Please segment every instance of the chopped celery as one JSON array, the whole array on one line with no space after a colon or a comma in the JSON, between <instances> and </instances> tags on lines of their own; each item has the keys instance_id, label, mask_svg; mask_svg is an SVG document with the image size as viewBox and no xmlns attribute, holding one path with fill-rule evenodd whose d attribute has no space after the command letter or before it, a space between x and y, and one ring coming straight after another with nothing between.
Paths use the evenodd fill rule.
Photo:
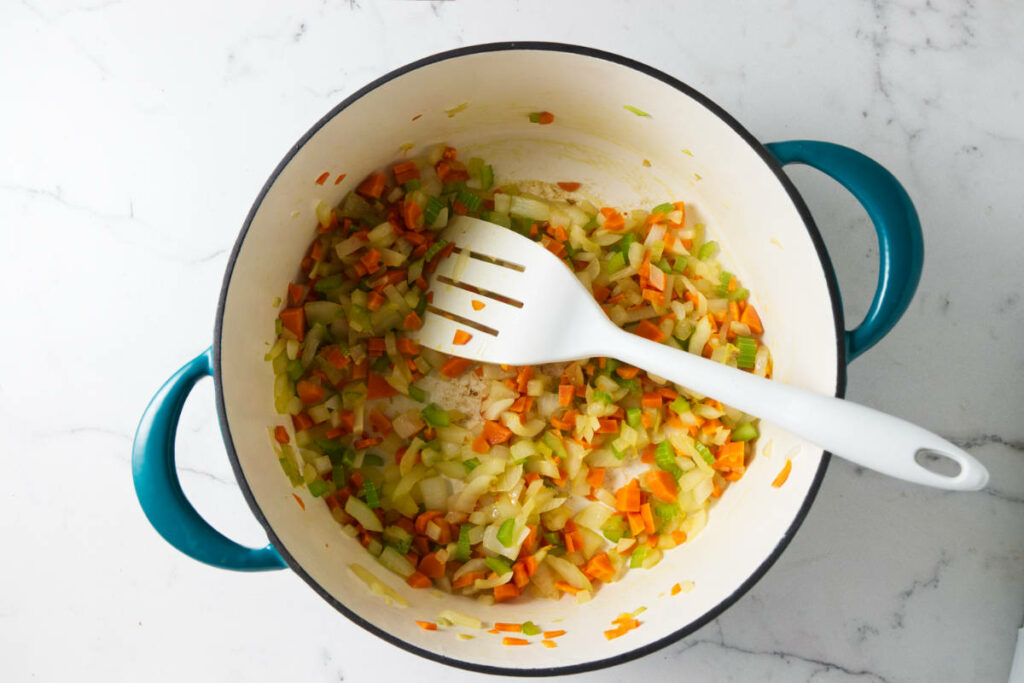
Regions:
<instances>
[{"instance_id":1,"label":"chopped celery","mask_svg":"<svg viewBox=\"0 0 1024 683\"><path fill-rule=\"evenodd\" d=\"M607 392L596 390L592 392L592 397L594 401L598 401L607 404L614 403L611 397Z\"/></svg>"},{"instance_id":2,"label":"chopped celery","mask_svg":"<svg viewBox=\"0 0 1024 683\"><path fill-rule=\"evenodd\" d=\"M345 280L344 276L341 274L337 274L317 280L313 287L316 292L327 292L339 288L344 284Z\"/></svg>"},{"instance_id":3,"label":"chopped celery","mask_svg":"<svg viewBox=\"0 0 1024 683\"><path fill-rule=\"evenodd\" d=\"M453 182L445 183L442 188L441 194L453 194L458 192L466 188L466 184L465 181L455 181Z\"/></svg>"},{"instance_id":4,"label":"chopped celery","mask_svg":"<svg viewBox=\"0 0 1024 683\"><path fill-rule=\"evenodd\" d=\"M385 528L381 538L384 543L396 549L400 554L404 555L409 552L413 539L412 534L400 527L392 525Z\"/></svg>"},{"instance_id":5,"label":"chopped celery","mask_svg":"<svg viewBox=\"0 0 1024 683\"><path fill-rule=\"evenodd\" d=\"M672 212L675 210L675 206L671 202L667 202L658 205L651 209L651 214L667 214Z\"/></svg>"},{"instance_id":6,"label":"chopped celery","mask_svg":"<svg viewBox=\"0 0 1024 683\"><path fill-rule=\"evenodd\" d=\"M727 271L722 271L719 278L719 284L716 289L717 296L722 297L727 297L729 293L728 287L734 276Z\"/></svg>"},{"instance_id":7,"label":"chopped celery","mask_svg":"<svg viewBox=\"0 0 1024 683\"><path fill-rule=\"evenodd\" d=\"M642 567L643 562L647 555L649 548L645 544L636 548L631 555L629 566L631 568L638 568Z\"/></svg>"},{"instance_id":8,"label":"chopped celery","mask_svg":"<svg viewBox=\"0 0 1024 683\"><path fill-rule=\"evenodd\" d=\"M685 271L687 264L687 256L677 256L673 263L672 270L677 273L682 273Z\"/></svg>"},{"instance_id":9,"label":"chopped celery","mask_svg":"<svg viewBox=\"0 0 1024 683\"><path fill-rule=\"evenodd\" d=\"M655 265L660 269L667 274L672 274L672 266L666 257L662 257Z\"/></svg>"},{"instance_id":10,"label":"chopped celery","mask_svg":"<svg viewBox=\"0 0 1024 683\"><path fill-rule=\"evenodd\" d=\"M509 216L495 211L486 211L482 216L483 219L491 223L507 228L512 228L512 222Z\"/></svg>"},{"instance_id":11,"label":"chopped celery","mask_svg":"<svg viewBox=\"0 0 1024 683\"><path fill-rule=\"evenodd\" d=\"M540 634L542 632L541 628L536 625L531 621L527 621L522 624L522 632L524 635L531 636Z\"/></svg>"},{"instance_id":12,"label":"chopped celery","mask_svg":"<svg viewBox=\"0 0 1024 683\"><path fill-rule=\"evenodd\" d=\"M561 439L552 432L548 430L542 438L543 443L551 449L553 453L563 460L567 460L568 456L565 447Z\"/></svg>"},{"instance_id":13,"label":"chopped celery","mask_svg":"<svg viewBox=\"0 0 1024 683\"><path fill-rule=\"evenodd\" d=\"M467 473L471 472L479 466L480 462L478 458L471 458L464 461L463 460L463 464L467 472Z\"/></svg>"},{"instance_id":14,"label":"chopped celery","mask_svg":"<svg viewBox=\"0 0 1024 683\"><path fill-rule=\"evenodd\" d=\"M643 117L648 117L651 115L646 112L638 108L631 105L624 105L624 109L638 116Z\"/></svg>"},{"instance_id":15,"label":"chopped celery","mask_svg":"<svg viewBox=\"0 0 1024 683\"><path fill-rule=\"evenodd\" d=\"M321 479L317 478L310 482L307 486L307 488L310 494L315 497L320 497L326 493L328 489L327 483Z\"/></svg>"},{"instance_id":16,"label":"chopped celery","mask_svg":"<svg viewBox=\"0 0 1024 683\"><path fill-rule=\"evenodd\" d=\"M380 500L377 488L373 481L366 479L363 483L366 505L371 508L376 508L380 506Z\"/></svg>"},{"instance_id":17,"label":"chopped celery","mask_svg":"<svg viewBox=\"0 0 1024 683\"><path fill-rule=\"evenodd\" d=\"M486 557L485 562L486 566L500 576L508 573L512 571L510 564L505 560L500 557L495 556L491 557Z\"/></svg>"},{"instance_id":18,"label":"chopped celery","mask_svg":"<svg viewBox=\"0 0 1024 683\"><path fill-rule=\"evenodd\" d=\"M626 534L627 528L625 519L620 515L613 515L601 526L601 531L605 538L611 542L616 543Z\"/></svg>"},{"instance_id":19,"label":"chopped celery","mask_svg":"<svg viewBox=\"0 0 1024 683\"><path fill-rule=\"evenodd\" d=\"M465 562L469 560L471 555L470 540L469 535L472 525L468 524L461 524L459 531L459 535L456 549L454 555L455 559L460 562Z\"/></svg>"},{"instance_id":20,"label":"chopped celery","mask_svg":"<svg viewBox=\"0 0 1024 683\"><path fill-rule=\"evenodd\" d=\"M633 243L637 241L636 235L632 233L627 233L620 242L618 250L624 259L628 259L628 255L630 247Z\"/></svg>"},{"instance_id":21,"label":"chopped celery","mask_svg":"<svg viewBox=\"0 0 1024 683\"><path fill-rule=\"evenodd\" d=\"M690 405L688 401L680 395L668 405L670 409L679 415L683 414L690 411Z\"/></svg>"},{"instance_id":22,"label":"chopped celery","mask_svg":"<svg viewBox=\"0 0 1024 683\"><path fill-rule=\"evenodd\" d=\"M476 211L480 208L482 201L480 197L464 189L460 189L455 198L468 209L471 211Z\"/></svg>"},{"instance_id":23,"label":"chopped celery","mask_svg":"<svg viewBox=\"0 0 1024 683\"><path fill-rule=\"evenodd\" d=\"M497 539L504 547L511 547L514 541L515 522L515 518L508 518L500 526L497 532Z\"/></svg>"},{"instance_id":24,"label":"chopped celery","mask_svg":"<svg viewBox=\"0 0 1024 683\"><path fill-rule=\"evenodd\" d=\"M659 501L655 501L653 505L653 509L655 516L664 519L671 519L678 515L679 512L678 503L668 503Z\"/></svg>"},{"instance_id":25,"label":"chopped celery","mask_svg":"<svg viewBox=\"0 0 1024 683\"><path fill-rule=\"evenodd\" d=\"M423 212L424 221L426 225L431 225L436 221L439 214L442 209L445 208L445 203L435 196L430 196L428 199Z\"/></svg>"},{"instance_id":26,"label":"chopped celery","mask_svg":"<svg viewBox=\"0 0 1024 683\"><path fill-rule=\"evenodd\" d=\"M670 472L676 478L682 475L682 471L675 459L675 453L669 441L666 440L661 442L656 446L655 455L655 462L660 469Z\"/></svg>"},{"instance_id":27,"label":"chopped celery","mask_svg":"<svg viewBox=\"0 0 1024 683\"><path fill-rule=\"evenodd\" d=\"M339 464L335 464L332 469L332 480L335 485L340 488L345 486L347 483L347 479L344 466Z\"/></svg>"},{"instance_id":28,"label":"chopped celery","mask_svg":"<svg viewBox=\"0 0 1024 683\"><path fill-rule=\"evenodd\" d=\"M742 442L751 440L757 438L758 434L757 430L751 422L745 422L732 431L731 438L732 441Z\"/></svg>"},{"instance_id":29,"label":"chopped celery","mask_svg":"<svg viewBox=\"0 0 1024 683\"><path fill-rule=\"evenodd\" d=\"M420 189L421 183L418 178L413 178L403 183L403 188L406 193L410 193Z\"/></svg>"},{"instance_id":30,"label":"chopped celery","mask_svg":"<svg viewBox=\"0 0 1024 683\"><path fill-rule=\"evenodd\" d=\"M418 402L424 402L426 399L426 392L422 388L415 386L409 386L408 391L410 398Z\"/></svg>"},{"instance_id":31,"label":"chopped celery","mask_svg":"<svg viewBox=\"0 0 1024 683\"><path fill-rule=\"evenodd\" d=\"M696 256L699 260L704 261L714 255L717 250L717 243L714 241L710 241L701 245Z\"/></svg>"},{"instance_id":32,"label":"chopped celery","mask_svg":"<svg viewBox=\"0 0 1024 683\"><path fill-rule=\"evenodd\" d=\"M611 376L615 371L615 370L621 366L622 362L616 359L612 358L605 358L605 366L602 373Z\"/></svg>"},{"instance_id":33,"label":"chopped celery","mask_svg":"<svg viewBox=\"0 0 1024 683\"><path fill-rule=\"evenodd\" d=\"M432 403L422 409L421 413L425 421L432 426L437 427L445 427L450 426L450 419L448 413Z\"/></svg>"},{"instance_id":34,"label":"chopped celery","mask_svg":"<svg viewBox=\"0 0 1024 683\"><path fill-rule=\"evenodd\" d=\"M297 468L295 461L291 458L285 457L281 457L279 460L280 465L293 486L298 486L303 483L303 479Z\"/></svg>"},{"instance_id":35,"label":"chopped celery","mask_svg":"<svg viewBox=\"0 0 1024 683\"><path fill-rule=\"evenodd\" d=\"M286 373L289 379L294 382L300 378L304 373L304 369L300 360L296 359L288 361L286 368Z\"/></svg>"},{"instance_id":36,"label":"chopped celery","mask_svg":"<svg viewBox=\"0 0 1024 683\"><path fill-rule=\"evenodd\" d=\"M424 256L425 261L428 262L434 258L439 253L448 245L447 240L439 239L427 251Z\"/></svg>"},{"instance_id":37,"label":"chopped celery","mask_svg":"<svg viewBox=\"0 0 1024 683\"><path fill-rule=\"evenodd\" d=\"M756 357L757 345L756 340L751 337L739 336L736 341L736 344L739 349L739 355L737 359L737 367L744 369L750 369L754 367Z\"/></svg>"},{"instance_id":38,"label":"chopped celery","mask_svg":"<svg viewBox=\"0 0 1024 683\"><path fill-rule=\"evenodd\" d=\"M701 441L694 441L694 448L705 462L710 465L714 463L715 459L708 448Z\"/></svg>"},{"instance_id":39,"label":"chopped celery","mask_svg":"<svg viewBox=\"0 0 1024 683\"><path fill-rule=\"evenodd\" d=\"M602 264L605 273L612 274L619 271L625 266L626 260L621 252L615 252L609 259Z\"/></svg>"},{"instance_id":40,"label":"chopped celery","mask_svg":"<svg viewBox=\"0 0 1024 683\"><path fill-rule=\"evenodd\" d=\"M626 411L627 424L634 429L639 429L642 425L642 412L640 408L631 408Z\"/></svg>"},{"instance_id":41,"label":"chopped celery","mask_svg":"<svg viewBox=\"0 0 1024 683\"><path fill-rule=\"evenodd\" d=\"M749 291L745 288L739 288L734 291L728 294L728 300L737 302L746 299L749 295Z\"/></svg>"}]
</instances>

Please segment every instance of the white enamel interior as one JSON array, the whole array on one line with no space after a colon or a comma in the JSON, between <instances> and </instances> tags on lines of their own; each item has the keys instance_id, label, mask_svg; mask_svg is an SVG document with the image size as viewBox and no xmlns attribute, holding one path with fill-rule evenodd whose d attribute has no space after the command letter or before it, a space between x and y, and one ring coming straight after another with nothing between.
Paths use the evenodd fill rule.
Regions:
<instances>
[{"instance_id":1,"label":"white enamel interior","mask_svg":"<svg viewBox=\"0 0 1024 683\"><path fill-rule=\"evenodd\" d=\"M369 172L399 158L405 142L420 148L443 140L459 148L460 157L482 156L494 165L499 182L528 179L582 182L584 192L615 206L648 208L665 200L685 200L691 216L707 224L723 248L721 259L752 290L774 358L776 379L831 395L837 387L837 345L833 310L823 269L798 209L766 163L729 125L695 99L650 75L598 57L541 50L508 50L454 57L412 70L379 86L339 112L312 136L286 165L258 207L233 267L222 317L220 376L230 436L252 497L286 550L312 579L344 606L381 630L424 650L465 662L514 669L579 665L623 654L663 638L692 623L729 598L764 563L794 523L819 467L822 451L765 424L757 455L743 480L730 487L711 512L708 528L685 545L670 551L655 569L630 571L622 582L602 587L590 603L528 599L487 607L463 597L438 598L410 589L341 532L324 505L305 494L306 510L300 509L268 443L266 427L283 421L273 410L271 369L262 358L274 329L274 298L283 295L314 232L314 201L335 203ZM566 629L555 650L532 644L526 657L520 649L500 645L501 637L479 630L471 641L458 640L451 631L424 632L413 619L434 621L445 606L475 615L487 623L532 621L548 629ZM408 608L388 606L345 568L356 560L410 600ZM601 634L615 616L645 605L641 628L608 643ZM778 490L770 485L788 457L794 462L788 482ZM556 123L545 126L528 123L528 112L553 111ZM669 596L673 583L694 581L693 592ZM642 118L622 108L629 103L651 114ZM313 182L325 170L332 178L321 187ZM444 112L465 102L467 108L451 117ZM333 184L338 173L348 174L342 184Z\"/></svg>"}]
</instances>

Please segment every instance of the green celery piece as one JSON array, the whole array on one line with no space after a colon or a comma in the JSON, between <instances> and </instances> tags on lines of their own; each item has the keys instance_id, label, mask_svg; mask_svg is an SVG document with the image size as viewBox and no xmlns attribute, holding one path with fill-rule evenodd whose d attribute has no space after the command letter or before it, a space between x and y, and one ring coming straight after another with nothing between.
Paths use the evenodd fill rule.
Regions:
<instances>
[{"instance_id":1,"label":"green celery piece","mask_svg":"<svg viewBox=\"0 0 1024 683\"><path fill-rule=\"evenodd\" d=\"M494 180L493 166L486 164L482 166L480 177L481 189L485 191L489 190L493 186Z\"/></svg>"},{"instance_id":2,"label":"green celery piece","mask_svg":"<svg viewBox=\"0 0 1024 683\"><path fill-rule=\"evenodd\" d=\"M437 197L431 195L427 200L423 214L425 225L432 225L436 220L441 210L446 206L444 202Z\"/></svg>"},{"instance_id":3,"label":"green celery piece","mask_svg":"<svg viewBox=\"0 0 1024 683\"><path fill-rule=\"evenodd\" d=\"M755 426L750 422L746 422L734 429L731 434L731 441L744 442L757 438L758 432Z\"/></svg>"},{"instance_id":4,"label":"green celery piece","mask_svg":"<svg viewBox=\"0 0 1024 683\"><path fill-rule=\"evenodd\" d=\"M627 424L634 429L640 429L642 426L642 412L640 408L631 408L626 411Z\"/></svg>"},{"instance_id":5,"label":"green celery piece","mask_svg":"<svg viewBox=\"0 0 1024 683\"><path fill-rule=\"evenodd\" d=\"M380 506L380 501L379 494L375 485L372 480L366 479L364 482L365 501L368 507L372 508L376 508Z\"/></svg>"},{"instance_id":6,"label":"green celery piece","mask_svg":"<svg viewBox=\"0 0 1024 683\"><path fill-rule=\"evenodd\" d=\"M418 402L424 402L426 399L426 392L422 388L414 386L409 386L408 390L410 398Z\"/></svg>"},{"instance_id":7,"label":"green celery piece","mask_svg":"<svg viewBox=\"0 0 1024 683\"><path fill-rule=\"evenodd\" d=\"M642 564L648 553L648 546L644 545L635 549L631 555L629 564L630 568L638 568L642 567Z\"/></svg>"},{"instance_id":8,"label":"green celery piece","mask_svg":"<svg viewBox=\"0 0 1024 683\"><path fill-rule=\"evenodd\" d=\"M504 547L511 547L514 541L514 536L515 522L514 518L509 518L502 523L499 528L497 534L497 539Z\"/></svg>"},{"instance_id":9,"label":"green celery piece","mask_svg":"<svg viewBox=\"0 0 1024 683\"><path fill-rule=\"evenodd\" d=\"M683 472L676 462L674 450L667 440L659 443L656 448L655 455L655 462L660 469L670 472L676 480Z\"/></svg>"},{"instance_id":10,"label":"green celery piece","mask_svg":"<svg viewBox=\"0 0 1024 683\"><path fill-rule=\"evenodd\" d=\"M425 262L429 262L448 245L448 241L439 238L428 250L425 254L424 257Z\"/></svg>"},{"instance_id":11,"label":"green celery piece","mask_svg":"<svg viewBox=\"0 0 1024 683\"><path fill-rule=\"evenodd\" d=\"M303 375L304 369L301 362L297 359L289 360L286 369L286 373L289 379L293 381L293 382L297 380Z\"/></svg>"},{"instance_id":12,"label":"green celery piece","mask_svg":"<svg viewBox=\"0 0 1024 683\"><path fill-rule=\"evenodd\" d=\"M476 211L480 208L482 201L480 197L464 189L460 189L456 195L456 199L471 211Z\"/></svg>"},{"instance_id":13,"label":"green celery piece","mask_svg":"<svg viewBox=\"0 0 1024 683\"><path fill-rule=\"evenodd\" d=\"M672 266L673 271L677 273L682 273L685 271L687 264L687 257L681 255L677 256Z\"/></svg>"},{"instance_id":14,"label":"green celery piece","mask_svg":"<svg viewBox=\"0 0 1024 683\"><path fill-rule=\"evenodd\" d=\"M338 288L344 284L345 280L344 276L341 274L337 274L317 280L314 285L314 290L318 292L327 292Z\"/></svg>"},{"instance_id":15,"label":"green celery piece","mask_svg":"<svg viewBox=\"0 0 1024 683\"><path fill-rule=\"evenodd\" d=\"M601 528L601 531L605 538L616 544L625 534L626 528L625 520L620 516L616 515L609 518Z\"/></svg>"},{"instance_id":16,"label":"green celery piece","mask_svg":"<svg viewBox=\"0 0 1024 683\"><path fill-rule=\"evenodd\" d=\"M379 374L382 374L391 368L391 360L386 356L381 356L375 360L370 368Z\"/></svg>"},{"instance_id":17,"label":"green celery piece","mask_svg":"<svg viewBox=\"0 0 1024 683\"><path fill-rule=\"evenodd\" d=\"M672 274L672 266L666 257L662 257L655 265L660 269L667 274Z\"/></svg>"},{"instance_id":18,"label":"green celery piece","mask_svg":"<svg viewBox=\"0 0 1024 683\"><path fill-rule=\"evenodd\" d=\"M527 621L522 624L522 632L524 635L531 636L540 634L543 631L531 621Z\"/></svg>"},{"instance_id":19,"label":"green celery piece","mask_svg":"<svg viewBox=\"0 0 1024 683\"><path fill-rule=\"evenodd\" d=\"M499 213L495 211L486 211L482 216L483 219L491 223L507 228L512 228L512 220L508 215Z\"/></svg>"},{"instance_id":20,"label":"green celery piece","mask_svg":"<svg viewBox=\"0 0 1024 683\"><path fill-rule=\"evenodd\" d=\"M432 403L422 409L421 413L425 421L432 426L437 427L443 427L450 426L450 419L448 413Z\"/></svg>"},{"instance_id":21,"label":"green celery piece","mask_svg":"<svg viewBox=\"0 0 1024 683\"><path fill-rule=\"evenodd\" d=\"M702 261L704 261L711 257L716 251L718 246L716 241L710 241L701 245L698 251L697 258Z\"/></svg>"},{"instance_id":22,"label":"green celery piece","mask_svg":"<svg viewBox=\"0 0 1024 683\"><path fill-rule=\"evenodd\" d=\"M630 246L637 241L636 235L632 233L628 233L619 241L618 252L622 255L624 259L628 259L628 254Z\"/></svg>"},{"instance_id":23,"label":"green celery piece","mask_svg":"<svg viewBox=\"0 0 1024 683\"><path fill-rule=\"evenodd\" d=\"M286 457L279 458L279 463L293 487L301 485L303 482L303 478L299 472L296 464L293 459Z\"/></svg>"},{"instance_id":24,"label":"green celery piece","mask_svg":"<svg viewBox=\"0 0 1024 683\"><path fill-rule=\"evenodd\" d=\"M417 178L413 178L403 183L403 188L406 193L410 193L417 190L421 188L421 181Z\"/></svg>"},{"instance_id":25,"label":"green celery piece","mask_svg":"<svg viewBox=\"0 0 1024 683\"><path fill-rule=\"evenodd\" d=\"M699 441L695 441L694 444L695 449L703 460L709 465L714 463L715 459L706 445Z\"/></svg>"},{"instance_id":26,"label":"green celery piece","mask_svg":"<svg viewBox=\"0 0 1024 683\"><path fill-rule=\"evenodd\" d=\"M681 396L679 396L669 404L670 409L679 415L683 414L690 411L690 405L688 401Z\"/></svg>"},{"instance_id":27,"label":"green celery piece","mask_svg":"<svg viewBox=\"0 0 1024 683\"><path fill-rule=\"evenodd\" d=\"M734 291L728 293L728 300L737 302L746 299L749 295L749 291L745 288L738 288Z\"/></svg>"},{"instance_id":28,"label":"green celery piece","mask_svg":"<svg viewBox=\"0 0 1024 683\"><path fill-rule=\"evenodd\" d=\"M608 274L612 274L622 269L625 265L626 260L620 252L614 252L610 258L602 264L604 272Z\"/></svg>"},{"instance_id":29,"label":"green celery piece","mask_svg":"<svg viewBox=\"0 0 1024 683\"><path fill-rule=\"evenodd\" d=\"M340 464L335 464L332 469L332 482L339 488L344 487L347 483L347 478L345 474L345 467Z\"/></svg>"},{"instance_id":30,"label":"green celery piece","mask_svg":"<svg viewBox=\"0 0 1024 683\"><path fill-rule=\"evenodd\" d=\"M653 506L655 515L663 519L671 519L678 515L679 511L677 503L667 503L659 501L655 501Z\"/></svg>"},{"instance_id":31,"label":"green celery piece","mask_svg":"<svg viewBox=\"0 0 1024 683\"><path fill-rule=\"evenodd\" d=\"M541 112L533 112L528 115L530 123L539 123L541 114Z\"/></svg>"},{"instance_id":32,"label":"green celery piece","mask_svg":"<svg viewBox=\"0 0 1024 683\"><path fill-rule=\"evenodd\" d=\"M592 391L592 397L595 401L599 401L606 404L610 404L613 402L611 397L608 393L598 390Z\"/></svg>"},{"instance_id":33,"label":"green celery piece","mask_svg":"<svg viewBox=\"0 0 1024 683\"><path fill-rule=\"evenodd\" d=\"M513 570L507 561L497 556L485 558L486 566L500 576L508 573Z\"/></svg>"},{"instance_id":34,"label":"green celery piece","mask_svg":"<svg viewBox=\"0 0 1024 683\"><path fill-rule=\"evenodd\" d=\"M648 117L651 115L646 112L638 108L631 105L624 105L624 109L638 116L643 117Z\"/></svg>"},{"instance_id":35,"label":"green celery piece","mask_svg":"<svg viewBox=\"0 0 1024 683\"><path fill-rule=\"evenodd\" d=\"M612 358L605 358L605 366L602 373L610 376L614 373L616 369L622 365L622 362L616 359Z\"/></svg>"},{"instance_id":36,"label":"green celery piece","mask_svg":"<svg viewBox=\"0 0 1024 683\"><path fill-rule=\"evenodd\" d=\"M310 494L315 497L321 497L327 492L328 486L326 482L318 478L310 482L307 486L307 488Z\"/></svg>"},{"instance_id":37,"label":"green celery piece","mask_svg":"<svg viewBox=\"0 0 1024 683\"><path fill-rule=\"evenodd\" d=\"M403 555L409 552L413 539L412 535L403 528L392 525L385 528L382 534L381 539L385 544L390 546Z\"/></svg>"},{"instance_id":38,"label":"green celery piece","mask_svg":"<svg viewBox=\"0 0 1024 683\"><path fill-rule=\"evenodd\" d=\"M469 534L472 525L468 524L461 524L455 554L455 559L460 562L467 562L470 558L471 552Z\"/></svg>"},{"instance_id":39,"label":"green celery piece","mask_svg":"<svg viewBox=\"0 0 1024 683\"><path fill-rule=\"evenodd\" d=\"M673 204L669 202L664 203L660 204L651 209L650 214L656 214L660 213L663 214L667 214L676 210Z\"/></svg>"},{"instance_id":40,"label":"green celery piece","mask_svg":"<svg viewBox=\"0 0 1024 683\"><path fill-rule=\"evenodd\" d=\"M464 461L463 460L463 464L468 474L481 464L478 458L471 458Z\"/></svg>"}]
</instances>

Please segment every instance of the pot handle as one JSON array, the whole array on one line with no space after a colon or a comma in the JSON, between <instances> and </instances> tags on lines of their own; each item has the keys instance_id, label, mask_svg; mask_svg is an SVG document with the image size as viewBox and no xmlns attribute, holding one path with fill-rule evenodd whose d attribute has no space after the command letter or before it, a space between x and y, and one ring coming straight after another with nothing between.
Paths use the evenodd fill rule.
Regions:
<instances>
[{"instance_id":1,"label":"pot handle","mask_svg":"<svg viewBox=\"0 0 1024 683\"><path fill-rule=\"evenodd\" d=\"M147 407L137 428L132 451L132 467L135 490L143 511L156 531L171 545L192 558L217 567L243 571L257 571L286 568L286 564L271 544L257 549L245 547L231 540L217 531L198 514L183 492L175 468L175 442L177 425L186 398L198 380L213 373L211 349L207 349L180 369L160 388Z\"/></svg>"},{"instance_id":2,"label":"pot handle","mask_svg":"<svg viewBox=\"0 0 1024 683\"><path fill-rule=\"evenodd\" d=\"M908 307L920 280L923 258L923 237L917 213L907 192L892 174L875 161L855 150L833 143L808 140L794 140L767 144L767 149L781 165L796 163L806 164L828 175L848 189L866 210L874 226L878 240L880 261L877 286L871 306L864 319L855 329L846 332L847 363L881 340L898 321Z\"/></svg>"}]
</instances>

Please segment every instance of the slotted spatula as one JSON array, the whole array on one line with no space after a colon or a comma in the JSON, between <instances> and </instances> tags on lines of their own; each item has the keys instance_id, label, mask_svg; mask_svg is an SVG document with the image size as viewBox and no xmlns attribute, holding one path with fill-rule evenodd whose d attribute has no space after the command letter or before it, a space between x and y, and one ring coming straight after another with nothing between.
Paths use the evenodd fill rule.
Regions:
<instances>
[{"instance_id":1,"label":"slotted spatula","mask_svg":"<svg viewBox=\"0 0 1024 683\"><path fill-rule=\"evenodd\" d=\"M908 422L861 405L776 382L628 333L615 326L572 272L542 245L510 230L471 217L457 216L441 236L455 245L455 251L439 263L429 282L433 297L416 338L424 347L481 362L523 365L603 356L613 357L766 420L852 462L899 479L950 490L979 490L987 484L988 472L975 458L941 437ZM918 455L949 457L961 467L956 477L934 473L917 462Z\"/></svg>"}]
</instances>

